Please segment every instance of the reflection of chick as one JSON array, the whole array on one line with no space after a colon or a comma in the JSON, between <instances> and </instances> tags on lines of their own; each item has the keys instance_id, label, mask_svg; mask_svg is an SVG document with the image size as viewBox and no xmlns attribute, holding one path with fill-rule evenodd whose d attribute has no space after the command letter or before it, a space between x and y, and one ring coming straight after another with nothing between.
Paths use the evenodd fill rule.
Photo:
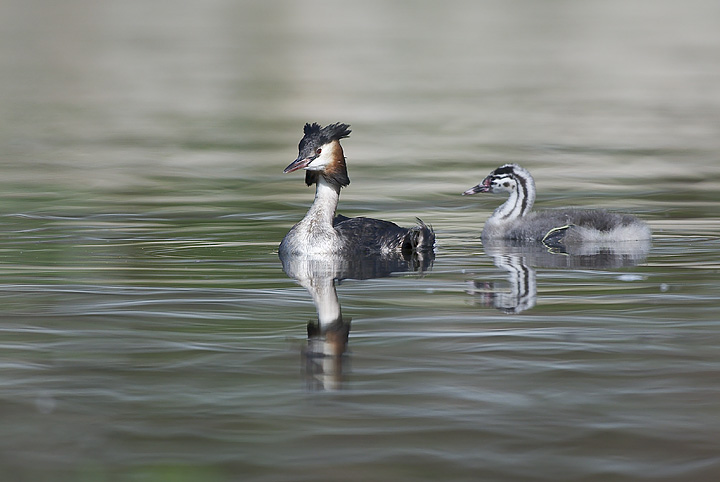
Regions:
<instances>
[{"instance_id":1,"label":"reflection of chick","mask_svg":"<svg viewBox=\"0 0 720 482\"><path fill-rule=\"evenodd\" d=\"M493 258L495 265L508 273L509 290L499 290L499 283L477 280L470 281L466 293L477 297L483 306L496 308L507 313L519 313L535 306L537 296L536 267L568 269L611 269L635 266L646 259L650 246L650 240L613 243L612 247L598 245L594 243L585 243L561 254L540 243L518 246L511 243L499 241L484 243L485 253Z\"/></svg>"},{"instance_id":2,"label":"reflection of chick","mask_svg":"<svg viewBox=\"0 0 720 482\"><path fill-rule=\"evenodd\" d=\"M494 255L494 264L508 272L508 279L511 289L502 291L497 289L496 283L492 282L474 281L470 282L471 287L467 290L468 294L481 295L481 303L485 306L491 306L506 313L519 313L535 306L537 291L535 270L526 264L524 257L512 254Z\"/></svg>"}]
</instances>

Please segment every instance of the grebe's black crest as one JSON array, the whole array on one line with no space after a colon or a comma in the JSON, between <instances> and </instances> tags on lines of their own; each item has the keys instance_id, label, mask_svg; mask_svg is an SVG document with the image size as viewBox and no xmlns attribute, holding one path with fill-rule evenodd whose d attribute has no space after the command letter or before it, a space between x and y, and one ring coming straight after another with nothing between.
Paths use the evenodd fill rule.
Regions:
<instances>
[{"instance_id":1,"label":"grebe's black crest","mask_svg":"<svg viewBox=\"0 0 720 482\"><path fill-rule=\"evenodd\" d=\"M317 156L316 149L332 141L349 137L351 131L348 124L338 123L328 125L323 128L318 123L306 123L304 127L304 136L301 140L298 147L299 151L299 158L312 158Z\"/></svg>"},{"instance_id":2,"label":"grebe's black crest","mask_svg":"<svg viewBox=\"0 0 720 482\"><path fill-rule=\"evenodd\" d=\"M330 141L348 137L351 132L349 124L339 123L331 124L323 128L318 123L306 123L304 127L304 133L306 137L316 137L321 145Z\"/></svg>"}]
</instances>

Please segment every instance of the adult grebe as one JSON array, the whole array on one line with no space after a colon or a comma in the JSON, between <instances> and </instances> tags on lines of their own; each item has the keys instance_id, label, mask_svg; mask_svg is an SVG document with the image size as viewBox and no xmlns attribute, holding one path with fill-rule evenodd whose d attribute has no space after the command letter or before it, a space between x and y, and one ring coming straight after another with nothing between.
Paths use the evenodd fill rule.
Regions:
<instances>
[{"instance_id":1,"label":"adult grebe","mask_svg":"<svg viewBox=\"0 0 720 482\"><path fill-rule=\"evenodd\" d=\"M531 212L536 196L534 180L527 170L515 164L506 164L494 170L479 184L463 193L467 195L483 192L497 193L502 192L510 193L508 200L494 211L485 224L482 234L482 242L505 240L520 242L541 242L550 247L563 247L573 244L594 242L601 243L624 241L643 241L651 239L651 232L646 224L632 215L613 213L602 210L565 209L536 212Z\"/></svg>"},{"instance_id":2,"label":"adult grebe","mask_svg":"<svg viewBox=\"0 0 720 482\"><path fill-rule=\"evenodd\" d=\"M304 135L299 144L299 157L284 170L286 174L303 168L306 172L305 181L308 186L316 184L315 199L306 216L289 231L282 241L279 248L280 254L316 254L333 253L337 254L430 251L434 247L435 237L433 230L418 219L419 225L409 229L400 227L391 222L362 217L350 218L335 214L341 188L349 184L345 158L339 140L348 137L351 132L347 124L337 123L322 127L315 122L304 126Z\"/></svg>"}]
</instances>

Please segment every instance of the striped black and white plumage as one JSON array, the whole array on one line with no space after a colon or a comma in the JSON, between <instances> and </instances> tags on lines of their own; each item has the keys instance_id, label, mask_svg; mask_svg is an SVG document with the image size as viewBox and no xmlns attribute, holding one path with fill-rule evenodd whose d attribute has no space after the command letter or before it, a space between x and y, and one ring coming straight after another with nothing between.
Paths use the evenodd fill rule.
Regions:
<instances>
[{"instance_id":1,"label":"striped black and white plumage","mask_svg":"<svg viewBox=\"0 0 720 482\"><path fill-rule=\"evenodd\" d=\"M506 164L494 170L479 184L463 193L467 195L484 192L497 193L509 193L509 199L494 211L492 216L487 220L482 233L482 242L487 242L503 240L519 242L541 242L551 247L564 247L569 245L589 242L602 243L622 241L635 241L650 240L651 232L646 224L632 215L613 213L602 210L561 209L536 212L531 212L535 199L536 192L534 180L527 170L515 164Z\"/></svg>"},{"instance_id":2,"label":"striped black and white plumage","mask_svg":"<svg viewBox=\"0 0 720 482\"><path fill-rule=\"evenodd\" d=\"M279 251L281 255L300 254L304 255L408 252L431 252L436 241L433 230L418 219L419 224L411 228L403 228L391 222L363 217L351 218L335 215L341 189L350 183L343 151L339 140L350 135L349 125L338 123L323 127L314 123L304 125L304 137L299 142L299 157L285 169L286 174L303 168L306 172L305 182L309 186L316 184L315 199L306 216L289 231L280 244Z\"/></svg>"}]
</instances>

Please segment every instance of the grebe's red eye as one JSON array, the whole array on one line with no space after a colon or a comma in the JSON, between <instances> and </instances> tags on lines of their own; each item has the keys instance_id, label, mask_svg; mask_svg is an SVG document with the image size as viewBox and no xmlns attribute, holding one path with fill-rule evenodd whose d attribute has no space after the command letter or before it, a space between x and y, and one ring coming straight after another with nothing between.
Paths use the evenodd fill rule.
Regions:
<instances>
[{"instance_id":1,"label":"grebe's red eye","mask_svg":"<svg viewBox=\"0 0 720 482\"><path fill-rule=\"evenodd\" d=\"M322 150L322 148L318 147L316 150L316 154L319 154L317 155L321 154Z\"/></svg>"}]
</instances>

